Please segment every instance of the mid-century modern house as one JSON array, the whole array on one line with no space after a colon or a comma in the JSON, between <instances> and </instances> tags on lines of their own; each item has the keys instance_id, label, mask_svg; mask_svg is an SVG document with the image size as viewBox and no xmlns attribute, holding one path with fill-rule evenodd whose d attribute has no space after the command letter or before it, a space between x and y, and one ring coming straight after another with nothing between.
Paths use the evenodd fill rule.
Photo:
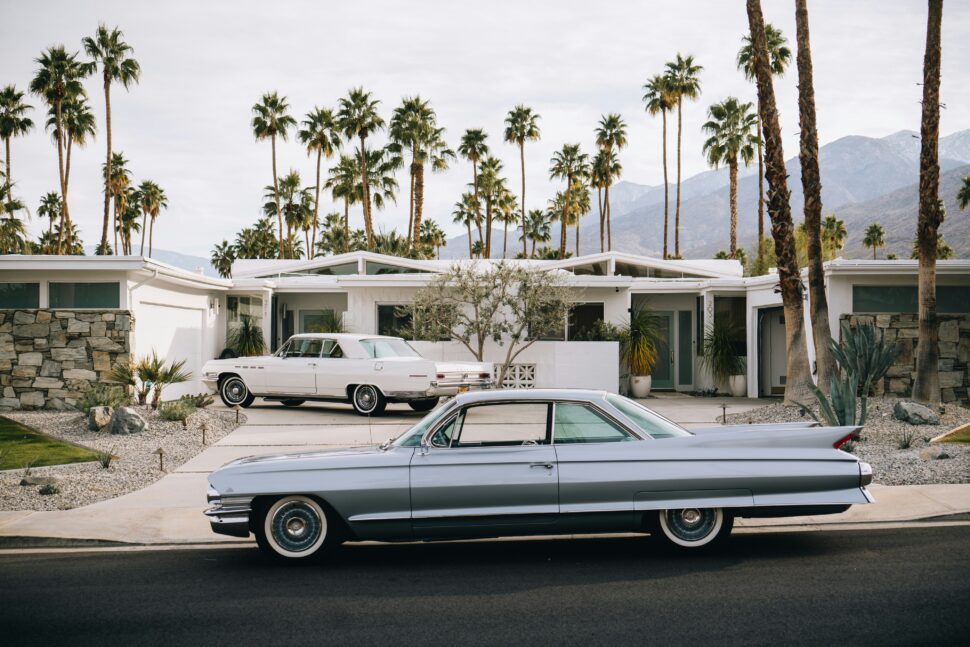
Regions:
<instances>
[{"instance_id":1,"label":"mid-century modern house","mask_svg":"<svg viewBox=\"0 0 970 647\"><path fill-rule=\"evenodd\" d=\"M113 363L155 352L169 360L183 359L196 377L204 361L219 355L226 345L227 332L245 317L253 318L263 329L268 348L274 349L292 334L313 331L328 312L341 318L347 331L369 334L396 334L402 324L398 307L411 301L416 291L453 263L472 261L408 260L364 251L305 260L238 260L229 279L212 278L142 257L0 256L0 408L57 407L72 403L80 392L105 376ZM783 394L786 368L784 324L776 275L744 278L739 262L731 260L667 260L610 252L554 261L508 261L562 274L574 292L575 305L560 338L539 341L520 356L508 382L513 387L547 386L621 389L617 342L577 341L578 333L599 319L619 325L642 303L659 315L668 338L653 372L653 389L691 392L710 387L712 382L699 357L704 330L715 319L726 318L740 332L735 346L746 359L748 397L768 397ZM868 316L904 349L883 387L900 394L910 387L916 327L917 262L906 260L884 261L838 259L825 264L831 328L836 336L845 317ZM970 260L947 260L938 263L938 307L941 314L941 378L944 400L967 399L970 347ZM433 358L471 358L457 342L418 342L419 351ZM198 380L167 390L171 396L203 389ZM487 350L486 360L499 361L504 350L493 344Z\"/></svg>"}]
</instances>

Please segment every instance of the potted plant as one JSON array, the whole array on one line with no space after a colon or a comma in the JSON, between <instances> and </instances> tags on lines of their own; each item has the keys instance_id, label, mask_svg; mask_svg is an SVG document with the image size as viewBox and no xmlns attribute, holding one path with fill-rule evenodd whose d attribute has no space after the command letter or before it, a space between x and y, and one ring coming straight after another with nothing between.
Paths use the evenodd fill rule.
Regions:
<instances>
[{"instance_id":1,"label":"potted plant","mask_svg":"<svg viewBox=\"0 0 970 647\"><path fill-rule=\"evenodd\" d=\"M651 374L656 358L658 341L662 333L658 317L646 306L641 306L634 311L628 323L621 328L620 335L621 358L630 368L630 390L634 398L644 398L649 395L652 384Z\"/></svg>"},{"instance_id":2,"label":"potted plant","mask_svg":"<svg viewBox=\"0 0 970 647\"><path fill-rule=\"evenodd\" d=\"M722 320L715 319L714 324L707 330L703 342L702 362L710 371L715 381L716 386L721 387L726 384L734 397L743 397L747 391L744 358L737 356L734 342L735 330L732 326Z\"/></svg>"}]
</instances>

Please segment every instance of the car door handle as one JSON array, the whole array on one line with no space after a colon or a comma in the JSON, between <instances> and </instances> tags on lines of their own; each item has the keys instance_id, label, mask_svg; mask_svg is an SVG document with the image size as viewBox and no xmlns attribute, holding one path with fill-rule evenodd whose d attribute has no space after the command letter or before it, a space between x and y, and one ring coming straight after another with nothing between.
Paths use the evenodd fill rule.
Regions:
<instances>
[{"instance_id":1,"label":"car door handle","mask_svg":"<svg viewBox=\"0 0 970 647\"><path fill-rule=\"evenodd\" d=\"M538 468L553 469L554 465L551 463L532 463L531 465L530 463L530 468Z\"/></svg>"}]
</instances>

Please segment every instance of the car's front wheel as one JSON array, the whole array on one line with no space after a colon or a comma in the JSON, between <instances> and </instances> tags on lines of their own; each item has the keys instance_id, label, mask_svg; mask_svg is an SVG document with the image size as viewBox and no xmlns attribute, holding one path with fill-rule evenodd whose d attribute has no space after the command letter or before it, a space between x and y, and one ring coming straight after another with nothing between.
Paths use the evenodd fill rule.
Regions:
<instances>
[{"instance_id":1,"label":"car's front wheel","mask_svg":"<svg viewBox=\"0 0 970 647\"><path fill-rule=\"evenodd\" d=\"M717 543L729 535L733 526L733 517L720 508L685 508L659 511L659 534L671 544L680 548L697 549Z\"/></svg>"},{"instance_id":2,"label":"car's front wheel","mask_svg":"<svg viewBox=\"0 0 970 647\"><path fill-rule=\"evenodd\" d=\"M360 415L369 416L378 415L382 413L386 407L387 401L379 389L375 386L367 384L362 384L355 387L352 392L351 399L354 410Z\"/></svg>"},{"instance_id":3,"label":"car's front wheel","mask_svg":"<svg viewBox=\"0 0 970 647\"><path fill-rule=\"evenodd\" d=\"M408 404L414 411L423 412L429 411L435 407L439 403L439 398L430 398L426 399L414 400L408 402Z\"/></svg>"},{"instance_id":4,"label":"car's front wheel","mask_svg":"<svg viewBox=\"0 0 970 647\"><path fill-rule=\"evenodd\" d=\"M281 497L267 506L260 522L254 528L258 546L269 556L282 559L306 559L319 554L326 543L331 526L328 521L327 513L319 503L310 497L299 495Z\"/></svg>"},{"instance_id":5,"label":"car's front wheel","mask_svg":"<svg viewBox=\"0 0 970 647\"><path fill-rule=\"evenodd\" d=\"M239 406L246 408L250 406L255 398L241 378L235 375L229 375L220 382L219 392L222 400L227 407L233 408Z\"/></svg>"}]
</instances>

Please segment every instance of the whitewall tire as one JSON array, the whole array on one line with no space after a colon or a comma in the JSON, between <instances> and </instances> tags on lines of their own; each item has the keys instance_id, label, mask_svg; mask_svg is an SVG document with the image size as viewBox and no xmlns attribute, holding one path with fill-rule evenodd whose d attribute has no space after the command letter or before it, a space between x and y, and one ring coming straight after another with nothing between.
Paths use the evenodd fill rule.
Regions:
<instances>
[{"instance_id":1,"label":"whitewall tire","mask_svg":"<svg viewBox=\"0 0 970 647\"><path fill-rule=\"evenodd\" d=\"M727 514L720 508L685 508L687 509L663 510L659 512L659 533L671 544L680 548L695 549L711 545L729 535L733 526L733 517Z\"/></svg>"},{"instance_id":2,"label":"whitewall tire","mask_svg":"<svg viewBox=\"0 0 970 647\"><path fill-rule=\"evenodd\" d=\"M380 415L384 410L387 403L385 398L381 392L375 385L363 384L355 387L351 395L351 401L354 409L359 415L368 416Z\"/></svg>"},{"instance_id":3,"label":"whitewall tire","mask_svg":"<svg viewBox=\"0 0 970 647\"><path fill-rule=\"evenodd\" d=\"M219 385L219 393L222 400L227 407L233 408L237 406L248 407L251 405L255 398L249 390L247 386L241 377L235 375L231 375L222 379Z\"/></svg>"},{"instance_id":4,"label":"whitewall tire","mask_svg":"<svg viewBox=\"0 0 970 647\"><path fill-rule=\"evenodd\" d=\"M306 559L318 554L326 542L330 528L326 513L321 505L312 498L299 495L282 497L271 504L262 520L257 537L259 545L272 556L287 559Z\"/></svg>"}]
</instances>

